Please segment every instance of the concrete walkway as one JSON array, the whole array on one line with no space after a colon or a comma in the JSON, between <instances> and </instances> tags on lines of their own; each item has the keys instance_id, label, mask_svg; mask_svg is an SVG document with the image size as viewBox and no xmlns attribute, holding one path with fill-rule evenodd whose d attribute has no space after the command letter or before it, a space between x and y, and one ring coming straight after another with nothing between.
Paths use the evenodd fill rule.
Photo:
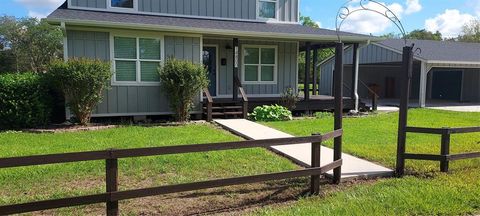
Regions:
<instances>
[{"instance_id":1,"label":"concrete walkway","mask_svg":"<svg viewBox=\"0 0 480 216\"><path fill-rule=\"evenodd\" d=\"M233 119L231 120L213 120L217 123L231 132L250 140L256 140L278 138L284 138L293 137L292 135L264 126L260 124L243 119ZM389 169L359 158L343 153L342 180L363 179L381 177L389 177L393 175L393 171ZM309 167L311 163L311 146L310 142L305 144L298 144L282 146L272 146L271 150L305 167ZM321 166L333 162L333 150L322 146L321 153ZM333 176L333 171L329 171L326 176Z\"/></svg>"}]
</instances>

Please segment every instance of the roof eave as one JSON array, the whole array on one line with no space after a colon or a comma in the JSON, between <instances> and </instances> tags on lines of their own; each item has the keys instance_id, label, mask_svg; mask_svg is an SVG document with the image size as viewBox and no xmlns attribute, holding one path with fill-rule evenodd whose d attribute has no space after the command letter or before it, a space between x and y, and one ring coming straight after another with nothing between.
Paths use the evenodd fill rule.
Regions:
<instances>
[{"instance_id":1,"label":"roof eave","mask_svg":"<svg viewBox=\"0 0 480 216\"><path fill-rule=\"evenodd\" d=\"M276 39L289 39L307 41L338 41L338 37L335 35L325 35L303 34L278 33L266 32L242 31L219 29L210 29L191 27L173 26L150 24L126 23L103 21L88 20L66 19L51 18L47 17L46 21L51 24L59 24L64 22L68 25L72 25L96 27L125 28L127 29L148 30L166 31L184 33L194 33L226 35L230 36L247 37L278 38ZM376 42L382 40L376 37L366 36L341 36L341 39L345 42L356 42L360 43L369 42Z\"/></svg>"}]
</instances>

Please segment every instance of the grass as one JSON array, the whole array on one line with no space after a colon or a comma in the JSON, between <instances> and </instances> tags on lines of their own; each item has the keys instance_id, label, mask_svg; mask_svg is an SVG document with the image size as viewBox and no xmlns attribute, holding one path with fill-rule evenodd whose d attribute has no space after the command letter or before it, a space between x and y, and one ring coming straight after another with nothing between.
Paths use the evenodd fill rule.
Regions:
<instances>
[{"instance_id":1,"label":"grass","mask_svg":"<svg viewBox=\"0 0 480 216\"><path fill-rule=\"evenodd\" d=\"M260 215L463 215L478 214L480 210L480 159L457 161L451 163L451 174L443 174L438 172L439 167L438 162L414 161L407 161L407 165L409 176L399 179L385 179L374 182L359 183L344 190L325 192L324 196L305 198L290 206L279 208L265 208L256 213ZM393 168L395 163L398 113L391 113L359 118L347 118L344 122L344 151L379 163L389 167ZM475 126L479 125L480 113L462 113L421 109L410 110L409 121L409 126L442 127L448 126L452 127ZM319 119L310 119L287 122L274 122L265 124L295 135L307 135L317 132L327 132L332 130L333 119L329 116ZM409 134L407 140L407 152L418 153L440 153L440 136L417 134ZM452 136L452 153L480 151L480 133L475 134L457 135ZM325 143L331 147L333 143Z\"/></svg>"},{"instance_id":2,"label":"grass","mask_svg":"<svg viewBox=\"0 0 480 216\"><path fill-rule=\"evenodd\" d=\"M97 131L50 134L37 134L14 132L8 132L0 133L0 157L8 157L71 152L99 150L114 148L118 149L207 143L239 140L239 138L207 124L172 127L141 127L131 126ZM245 149L240 150L162 156L119 160L119 172L120 190L190 182L219 178L274 172L296 169L295 165L286 160L276 156L264 149ZM104 161L74 163L4 169L0 169L0 205L19 203L40 200L59 198L98 193L105 191L104 182ZM71 209L61 209L60 213L70 214ZM89 208L88 206L75 208L75 210Z\"/></svg>"}]
</instances>

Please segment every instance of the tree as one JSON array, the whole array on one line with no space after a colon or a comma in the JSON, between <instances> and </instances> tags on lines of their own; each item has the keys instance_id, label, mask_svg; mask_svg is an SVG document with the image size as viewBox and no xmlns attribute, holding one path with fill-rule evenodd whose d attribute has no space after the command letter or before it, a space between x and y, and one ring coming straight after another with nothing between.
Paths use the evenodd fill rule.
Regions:
<instances>
[{"instance_id":1,"label":"tree","mask_svg":"<svg viewBox=\"0 0 480 216\"><path fill-rule=\"evenodd\" d=\"M300 17L300 21L303 26L307 26L315 28L320 28L320 26L316 22L311 19L311 17L307 16L302 16L302 14Z\"/></svg>"},{"instance_id":2,"label":"tree","mask_svg":"<svg viewBox=\"0 0 480 216\"><path fill-rule=\"evenodd\" d=\"M305 52L300 53L300 54L298 58L299 70L299 82L303 82L305 77ZM333 49L320 49L318 53L317 63L319 63L328 58L334 54ZM320 28L319 26L311 17L307 16L302 16L301 14L300 19L300 21L302 25L307 26L313 28ZM310 77L314 77L313 76L314 65L313 67L312 65L310 73ZM313 49L311 53L312 57L311 60L311 64L313 64Z\"/></svg>"},{"instance_id":3,"label":"tree","mask_svg":"<svg viewBox=\"0 0 480 216\"><path fill-rule=\"evenodd\" d=\"M397 34L393 32L391 32L380 36L381 38L390 39L398 39L402 38L401 34Z\"/></svg>"},{"instance_id":4,"label":"tree","mask_svg":"<svg viewBox=\"0 0 480 216\"><path fill-rule=\"evenodd\" d=\"M428 31L424 29L417 29L406 35L407 39L411 39L426 40L431 40L442 41L443 39L442 34L438 31L435 32L435 33Z\"/></svg>"},{"instance_id":5,"label":"tree","mask_svg":"<svg viewBox=\"0 0 480 216\"><path fill-rule=\"evenodd\" d=\"M458 41L467 42L475 42L480 43L480 19L475 19L463 26L462 34L458 37Z\"/></svg>"},{"instance_id":6,"label":"tree","mask_svg":"<svg viewBox=\"0 0 480 216\"><path fill-rule=\"evenodd\" d=\"M49 25L46 21L33 18L25 18L17 19L14 17L4 16L0 18L0 42L4 48L6 47L10 48L14 55L16 63L15 67L17 72L24 70L30 70L37 73L44 72L51 61L60 57L62 53L62 31L57 27Z\"/></svg>"}]
</instances>

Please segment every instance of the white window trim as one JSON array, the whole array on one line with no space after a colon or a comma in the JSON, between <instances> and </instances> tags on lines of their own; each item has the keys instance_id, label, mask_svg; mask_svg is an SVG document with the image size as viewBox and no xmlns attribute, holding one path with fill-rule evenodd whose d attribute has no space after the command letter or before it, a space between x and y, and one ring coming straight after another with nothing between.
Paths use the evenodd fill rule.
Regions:
<instances>
[{"instance_id":1,"label":"white window trim","mask_svg":"<svg viewBox=\"0 0 480 216\"><path fill-rule=\"evenodd\" d=\"M160 86L160 81L156 82L141 81L141 62L159 62L160 66L164 64L165 54L165 50L164 35L158 34L137 34L115 33L110 33L110 52L111 66L113 73L111 81L112 86ZM115 53L114 38L116 37L127 37L136 39L136 44L137 54L136 59L129 59L115 58ZM153 39L160 39L160 55L161 59L159 60L144 59L140 59L140 51L139 40L140 38ZM117 60L120 61L124 60L125 61L136 61L136 81L116 81L116 66L115 64Z\"/></svg>"},{"instance_id":2,"label":"white window trim","mask_svg":"<svg viewBox=\"0 0 480 216\"><path fill-rule=\"evenodd\" d=\"M251 84L255 85L262 84L267 84L271 85L278 84L277 80L278 74L278 46L276 45L242 45L241 51L242 53L241 62L242 62L241 66L242 70L242 83L245 84ZM248 48L258 48L260 52L259 53L259 64L245 64L245 49ZM271 48L275 49L275 64L262 64L261 61L261 49L264 48ZM258 81L245 81L245 66L248 65L258 65ZM273 76L273 81L261 81L261 66L272 66L274 67Z\"/></svg>"},{"instance_id":3,"label":"white window trim","mask_svg":"<svg viewBox=\"0 0 480 216\"><path fill-rule=\"evenodd\" d=\"M265 21L269 22L270 21L275 22L279 20L279 0L257 0L256 5L257 9L256 10L256 14L257 20ZM261 17L260 14L260 2L270 2L275 3L275 18L269 18Z\"/></svg>"},{"instance_id":4,"label":"white window trim","mask_svg":"<svg viewBox=\"0 0 480 216\"><path fill-rule=\"evenodd\" d=\"M112 6L111 1L113 0L106 0L107 2L107 8L109 11L122 12L127 12L138 11L138 0L133 0L133 8L128 8L116 7Z\"/></svg>"}]
</instances>

